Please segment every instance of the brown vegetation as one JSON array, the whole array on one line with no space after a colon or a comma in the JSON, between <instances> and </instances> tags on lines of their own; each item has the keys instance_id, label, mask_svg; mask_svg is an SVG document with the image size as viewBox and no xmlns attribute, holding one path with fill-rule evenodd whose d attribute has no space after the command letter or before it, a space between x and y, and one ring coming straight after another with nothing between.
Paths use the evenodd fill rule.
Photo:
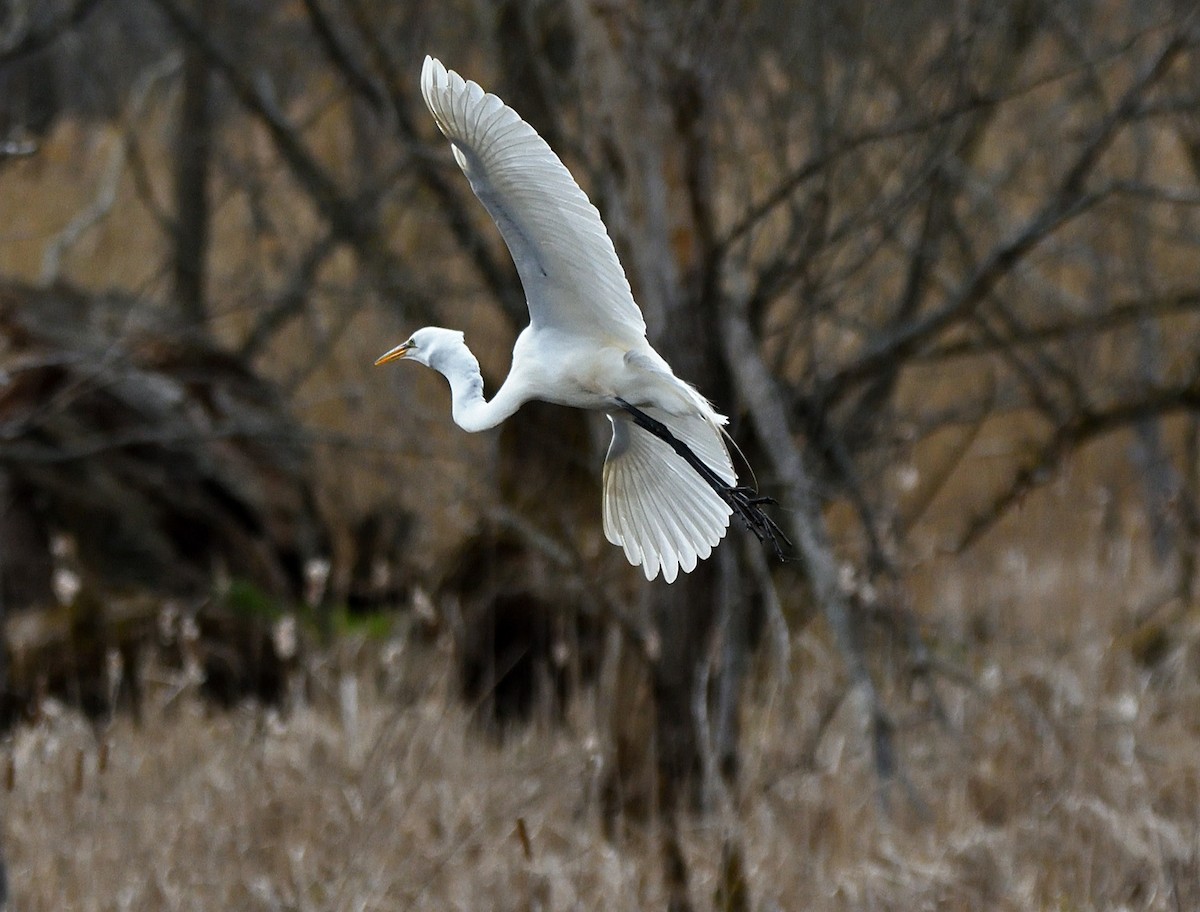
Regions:
<instances>
[{"instance_id":1,"label":"brown vegetation","mask_svg":"<svg viewBox=\"0 0 1200 912\"><path fill-rule=\"evenodd\" d=\"M0 475L3 594L9 652L33 715L7 735L3 843L15 905L22 908L259 908L1184 909L1200 903L1196 621L1200 527L1200 91L1197 14L1188 3L1034 0L993 3L604 3L305 0L297 4L236 4L207 0L16 0L0 6ZM503 95L558 148L605 216L657 346L721 408L797 549L781 566L735 529L710 562L672 587L645 584L600 535L597 471L604 431L557 408L527 408L499 434L464 436L449 423L441 378L416 371L371 371L371 360L420 323L465 328L492 389L526 313L507 254L419 105L415 75L427 51ZM226 669L228 714L202 697ZM113 711L111 696L132 690L142 718Z\"/></svg>"},{"instance_id":2,"label":"brown vegetation","mask_svg":"<svg viewBox=\"0 0 1200 912\"><path fill-rule=\"evenodd\" d=\"M76 572L84 574L88 587L114 588L140 586L167 593L192 595L208 591L214 571L254 582L276 598L302 599L305 563L326 550L300 427L288 416L277 391L252 374L239 360L204 340L137 323L139 302L120 295L94 296L65 286L44 290L18 285L0 285L0 341L8 377L0 393L0 420L6 428L0 458L6 505L0 528L4 567L18 572L2 581L3 601L8 611L43 606L51 599L51 540L58 535L71 542Z\"/></svg>"},{"instance_id":3,"label":"brown vegetation","mask_svg":"<svg viewBox=\"0 0 1200 912\"><path fill-rule=\"evenodd\" d=\"M935 639L940 654L960 658L966 679L935 692L896 693L899 752L910 783L882 795L855 695L845 691L841 660L819 624L797 633L789 685L767 659L760 660L746 701L741 793L714 802L714 813L681 823L696 905L710 908L724 831L735 828L745 846L745 873L755 908L824 910L1003 909L1188 909L1200 902L1197 831L1200 667L1194 639L1147 667L1130 646L1131 610L1149 592L1145 571L1102 549L1125 544L1093 535L1094 557L1081 563L1014 545L993 567L939 574ZM480 732L460 700L446 647L419 646L399 630L380 644L346 642L335 655L310 667L312 699L279 713L250 707L218 714L164 684L151 691L141 727L125 716L95 728L61 706L14 734L2 754L12 777L4 800L5 842L16 907L27 910L224 908L419 909L661 909L665 891L653 857L654 829L627 828L605 840L599 795L609 754L604 716L615 695L603 689L573 701L565 728L542 720L497 744ZM1066 492L1046 506L1062 510L1077 492ZM517 831L522 821L530 842L527 856Z\"/></svg>"}]
</instances>

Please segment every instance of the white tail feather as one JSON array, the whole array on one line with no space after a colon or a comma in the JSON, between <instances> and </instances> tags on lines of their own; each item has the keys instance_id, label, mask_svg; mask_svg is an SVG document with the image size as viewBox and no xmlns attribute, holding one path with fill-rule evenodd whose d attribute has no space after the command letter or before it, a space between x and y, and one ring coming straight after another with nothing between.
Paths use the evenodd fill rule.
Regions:
<instances>
[{"instance_id":1,"label":"white tail feather","mask_svg":"<svg viewBox=\"0 0 1200 912\"><path fill-rule=\"evenodd\" d=\"M695 470L666 443L620 414L611 416L614 432L603 474L603 520L606 539L624 549L627 558L634 566L641 566L647 579L652 581L661 571L666 582L674 582L680 569L691 573L698 561L707 558L726 532L732 511ZM718 429L699 416L681 418L651 408L651 416L663 423L717 474L733 482L733 468Z\"/></svg>"}]
</instances>

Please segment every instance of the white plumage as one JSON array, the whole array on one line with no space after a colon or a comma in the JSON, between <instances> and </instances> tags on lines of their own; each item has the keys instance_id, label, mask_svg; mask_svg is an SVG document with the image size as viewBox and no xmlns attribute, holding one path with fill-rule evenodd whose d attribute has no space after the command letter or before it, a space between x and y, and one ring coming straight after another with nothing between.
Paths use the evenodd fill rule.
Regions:
<instances>
[{"instance_id":1,"label":"white plumage","mask_svg":"<svg viewBox=\"0 0 1200 912\"><path fill-rule=\"evenodd\" d=\"M668 583L709 556L729 526L736 476L721 429L726 420L692 387L678 378L645 338L646 326L600 215L544 140L501 100L427 56L421 75L421 94L474 191L497 224L515 262L527 299L531 322L516 340L510 373L492 400L485 401L478 365L459 332L428 326L377 360L378 364L405 357L439 370L451 384L453 420L469 432L496 426L531 398L605 412L613 424L613 437L603 471L603 520L605 536L652 580L660 573ZM690 463L680 446L702 465Z\"/></svg>"},{"instance_id":2,"label":"white plumage","mask_svg":"<svg viewBox=\"0 0 1200 912\"><path fill-rule=\"evenodd\" d=\"M614 433L603 471L603 521L606 538L613 544L622 546L630 563L642 566L647 579L654 579L660 569L668 583L673 581L680 569L691 573L698 560L707 559L728 528L730 509L708 484L662 440L639 428L624 417L611 416ZM651 416L666 421L674 417L655 409L645 409ZM698 429L707 427L697 421Z\"/></svg>"}]
</instances>

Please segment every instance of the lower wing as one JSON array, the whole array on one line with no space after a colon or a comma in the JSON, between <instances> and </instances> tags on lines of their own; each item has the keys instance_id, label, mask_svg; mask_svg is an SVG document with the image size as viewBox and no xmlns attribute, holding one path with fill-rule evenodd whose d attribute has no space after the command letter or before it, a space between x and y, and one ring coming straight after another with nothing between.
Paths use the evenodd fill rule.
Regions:
<instances>
[{"instance_id":1,"label":"lower wing","mask_svg":"<svg viewBox=\"0 0 1200 912\"><path fill-rule=\"evenodd\" d=\"M698 473L665 442L633 424L624 414L610 415L614 432L603 470L603 524L607 540L622 547L631 564L641 566L647 579L652 581L661 571L666 582L674 582L680 569L691 573L698 561L707 558L728 529L732 510ZM716 473L733 481L733 470L718 428L698 416L676 417L662 410L649 408L643 410L668 427L674 435L689 445Z\"/></svg>"}]
</instances>

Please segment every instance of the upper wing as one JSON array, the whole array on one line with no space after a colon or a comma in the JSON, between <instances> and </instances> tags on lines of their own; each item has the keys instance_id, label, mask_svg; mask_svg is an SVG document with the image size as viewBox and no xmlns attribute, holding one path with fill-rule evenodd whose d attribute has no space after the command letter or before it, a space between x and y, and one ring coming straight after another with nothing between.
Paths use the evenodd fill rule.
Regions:
<instances>
[{"instance_id":1,"label":"upper wing","mask_svg":"<svg viewBox=\"0 0 1200 912\"><path fill-rule=\"evenodd\" d=\"M679 571L692 572L698 560L707 558L728 529L731 509L696 472L662 440L634 425L623 413L610 415L614 433L603 471L603 519L605 535L611 543L622 546L630 563L641 566L648 581L654 579L660 570L668 583L673 582ZM673 416L659 409L645 410L668 427L721 476L733 481L733 470L717 429L701 418Z\"/></svg>"},{"instance_id":2,"label":"upper wing","mask_svg":"<svg viewBox=\"0 0 1200 912\"><path fill-rule=\"evenodd\" d=\"M501 100L427 56L421 75L422 94L442 133L450 140L456 159L477 195L497 224L515 262L528 302L533 326L544 329L562 329L576 335L592 335L620 342L645 337L645 322L598 212L545 141Z\"/></svg>"}]
</instances>

